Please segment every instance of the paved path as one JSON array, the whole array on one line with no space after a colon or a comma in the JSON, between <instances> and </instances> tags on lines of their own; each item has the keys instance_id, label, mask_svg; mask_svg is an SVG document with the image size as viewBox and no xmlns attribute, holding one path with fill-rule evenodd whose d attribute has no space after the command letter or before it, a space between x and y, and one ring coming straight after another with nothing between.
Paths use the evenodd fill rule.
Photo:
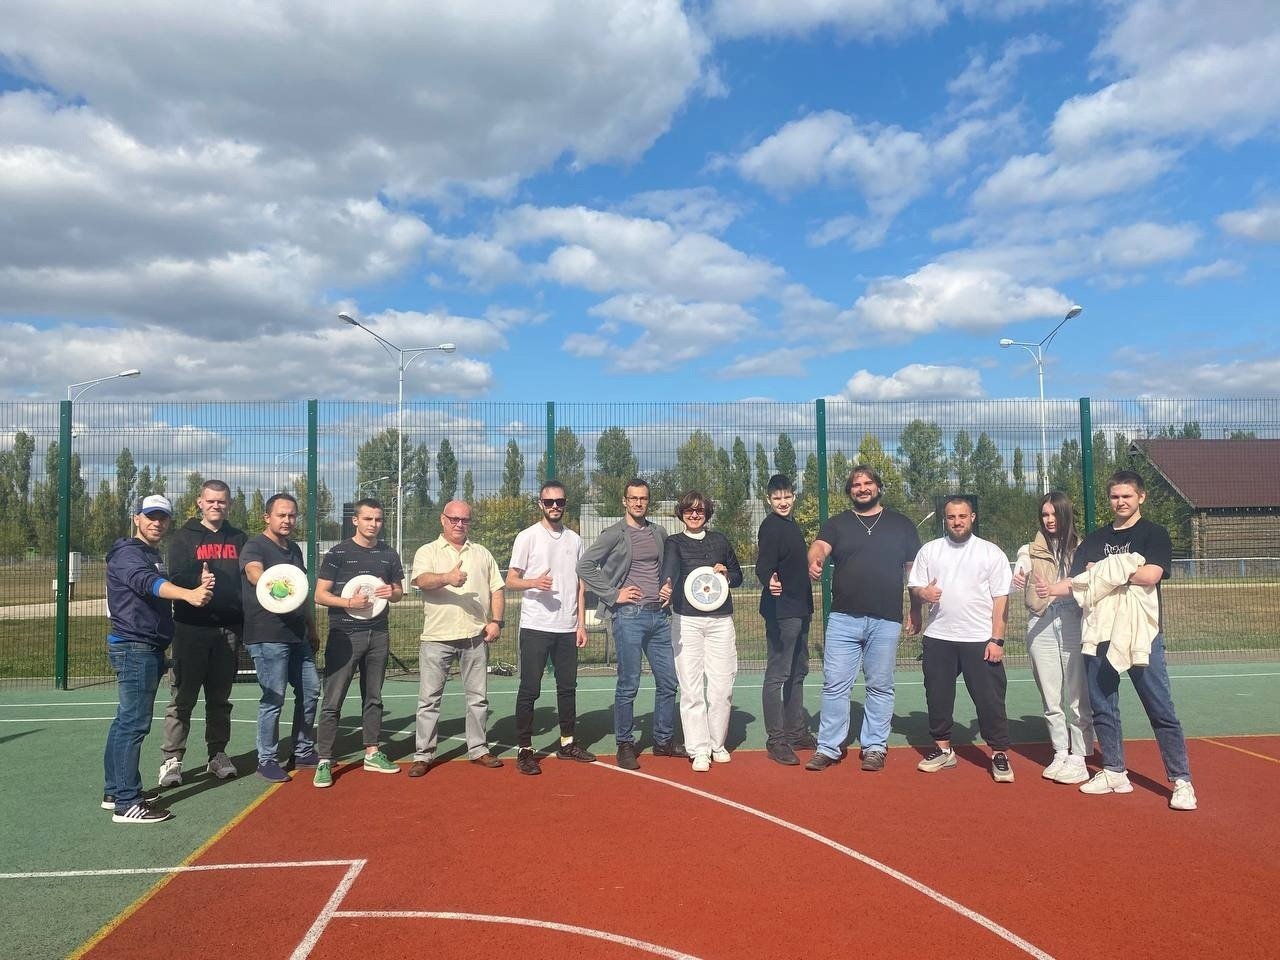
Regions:
<instances>
[{"instance_id":1,"label":"paved path","mask_svg":"<svg viewBox=\"0 0 1280 960\"><path fill-rule=\"evenodd\" d=\"M0 620L31 619L41 619L54 618L56 614L56 602L42 602L11 605L0 607ZM105 616L107 612L106 601L100 598L93 600L73 601L68 604L69 616Z\"/></svg>"}]
</instances>

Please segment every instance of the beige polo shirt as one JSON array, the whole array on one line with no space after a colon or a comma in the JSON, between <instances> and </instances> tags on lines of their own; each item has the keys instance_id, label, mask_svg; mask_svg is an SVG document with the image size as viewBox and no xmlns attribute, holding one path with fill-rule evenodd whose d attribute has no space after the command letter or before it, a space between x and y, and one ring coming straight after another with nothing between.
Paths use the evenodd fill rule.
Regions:
<instances>
[{"instance_id":1,"label":"beige polo shirt","mask_svg":"<svg viewBox=\"0 0 1280 960\"><path fill-rule=\"evenodd\" d=\"M493 591L503 588L504 583L493 556L486 548L467 540L459 552L442 536L416 550L410 574L411 583L424 573L443 574L453 569L460 559L467 579L462 587L444 586L436 590L422 591L424 619L421 641L443 642L475 637L480 634L490 618L490 600Z\"/></svg>"}]
</instances>

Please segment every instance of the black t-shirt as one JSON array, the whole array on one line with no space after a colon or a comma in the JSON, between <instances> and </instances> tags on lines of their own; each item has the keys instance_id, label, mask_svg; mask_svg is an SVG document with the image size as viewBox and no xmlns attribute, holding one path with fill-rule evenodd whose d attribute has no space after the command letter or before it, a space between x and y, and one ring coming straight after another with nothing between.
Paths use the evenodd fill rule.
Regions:
<instances>
[{"instance_id":1,"label":"black t-shirt","mask_svg":"<svg viewBox=\"0 0 1280 960\"><path fill-rule=\"evenodd\" d=\"M807 548L803 533L794 519L771 513L761 522L758 533L758 555L755 570L762 588L759 611L762 616L780 619L812 616L814 609L811 581L808 572ZM769 590L767 583L776 572L782 585L782 594L775 598Z\"/></svg>"},{"instance_id":2,"label":"black t-shirt","mask_svg":"<svg viewBox=\"0 0 1280 960\"><path fill-rule=\"evenodd\" d=\"M242 572L250 562L260 562L265 570L279 563L290 563L306 571L301 551L295 542L289 541L287 548L281 548L263 533L249 539L240 552L239 563L241 571L242 599L244 614L244 643L270 642L291 643L307 641L307 625L306 612L311 601L309 596L298 609L288 614L278 614L265 610L257 599L256 588Z\"/></svg>"},{"instance_id":3,"label":"black t-shirt","mask_svg":"<svg viewBox=\"0 0 1280 960\"><path fill-rule=\"evenodd\" d=\"M817 538L832 546L831 559L834 565L832 611L858 617L871 617L901 623L903 618L904 567L912 562L921 545L916 527L906 516L889 509L885 509L873 519L867 521L848 510L828 518Z\"/></svg>"},{"instance_id":4,"label":"black t-shirt","mask_svg":"<svg viewBox=\"0 0 1280 960\"><path fill-rule=\"evenodd\" d=\"M1132 526L1119 530L1109 524L1090 533L1081 541L1075 553L1070 571L1071 577L1083 572L1088 564L1100 561L1111 555L1134 553L1140 554L1146 563L1160 566L1163 571L1162 580L1170 577L1172 568L1172 544L1167 530L1162 525L1140 517ZM1156 586L1162 628L1162 599L1159 582Z\"/></svg>"},{"instance_id":5,"label":"black t-shirt","mask_svg":"<svg viewBox=\"0 0 1280 960\"><path fill-rule=\"evenodd\" d=\"M340 595L344 586L355 577L361 575L373 575L389 585L403 582L404 574L400 557L386 542L380 540L372 547L363 547L352 539L347 539L332 547L325 555L319 568L318 579L332 581L332 592ZM386 624L390 608L389 603L378 616L366 620L353 616L344 608L328 607L330 627L365 629Z\"/></svg>"}]
</instances>

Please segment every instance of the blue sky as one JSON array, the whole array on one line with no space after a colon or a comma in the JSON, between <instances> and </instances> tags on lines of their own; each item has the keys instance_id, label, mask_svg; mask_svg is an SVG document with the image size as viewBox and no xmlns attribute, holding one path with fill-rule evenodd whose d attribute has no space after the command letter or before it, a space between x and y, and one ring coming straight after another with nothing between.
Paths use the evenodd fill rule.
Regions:
<instances>
[{"instance_id":1,"label":"blue sky","mask_svg":"<svg viewBox=\"0 0 1280 960\"><path fill-rule=\"evenodd\" d=\"M0 42L0 324L7 399L59 399L67 383L139 366L144 378L98 387L94 399L392 399L395 367L366 335L336 321L345 310L404 347L455 341L457 353L420 360L407 377L409 398L508 400L969 399L1035 396L1035 365L998 339L1040 340L1075 302L1086 308L1053 341L1045 378L1050 397L1275 397L1280 390L1280 355L1274 341L1280 272L1280 84L1280 6L1270 0L740 0L698 3L424 3L378 12L339 3L174 4L9 0Z\"/></svg>"}]
</instances>

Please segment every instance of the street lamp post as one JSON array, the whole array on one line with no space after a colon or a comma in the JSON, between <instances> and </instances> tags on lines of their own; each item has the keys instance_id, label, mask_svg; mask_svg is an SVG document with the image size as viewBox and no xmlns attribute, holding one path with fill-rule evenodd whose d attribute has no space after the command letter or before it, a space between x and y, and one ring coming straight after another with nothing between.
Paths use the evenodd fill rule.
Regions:
<instances>
[{"instance_id":1,"label":"street lamp post","mask_svg":"<svg viewBox=\"0 0 1280 960\"><path fill-rule=\"evenodd\" d=\"M379 484L390 479L389 475L380 477L360 482L357 486L357 499L359 499L359 494L364 487L371 486L375 488Z\"/></svg>"},{"instance_id":2,"label":"street lamp post","mask_svg":"<svg viewBox=\"0 0 1280 960\"><path fill-rule=\"evenodd\" d=\"M406 369L420 356L433 352L453 353L457 346L452 343L444 343L432 346L405 348L398 346L346 313L338 313L338 320L363 330L379 342L388 353L397 360L398 371L397 419L396 523L395 538L395 550L402 558L403 510L403 465L404 377Z\"/></svg>"},{"instance_id":3,"label":"street lamp post","mask_svg":"<svg viewBox=\"0 0 1280 960\"><path fill-rule=\"evenodd\" d=\"M70 573L70 521L72 420L74 403L83 393L97 384L120 378L135 378L142 374L137 368L121 371L111 375L68 384L65 404L60 404L59 447L59 472L57 518L56 590L55 603L55 686L59 689L67 689L68 676Z\"/></svg>"},{"instance_id":4,"label":"street lamp post","mask_svg":"<svg viewBox=\"0 0 1280 960\"><path fill-rule=\"evenodd\" d=\"M67 388L67 400L74 402L85 392L97 384L120 378L135 378L141 376L141 371L137 368L126 370L107 376L71 384Z\"/></svg>"},{"instance_id":5,"label":"street lamp post","mask_svg":"<svg viewBox=\"0 0 1280 960\"><path fill-rule=\"evenodd\" d=\"M1034 343L1003 338L998 342L1001 349L1015 346L1023 348L1034 360L1038 368L1042 470L1041 485L1043 494L1049 493L1049 460L1047 444L1046 407L1044 384L1044 356L1046 349L1062 327L1069 321L1082 313L1083 307L1074 303L1068 310L1063 318L1041 341Z\"/></svg>"}]
</instances>

